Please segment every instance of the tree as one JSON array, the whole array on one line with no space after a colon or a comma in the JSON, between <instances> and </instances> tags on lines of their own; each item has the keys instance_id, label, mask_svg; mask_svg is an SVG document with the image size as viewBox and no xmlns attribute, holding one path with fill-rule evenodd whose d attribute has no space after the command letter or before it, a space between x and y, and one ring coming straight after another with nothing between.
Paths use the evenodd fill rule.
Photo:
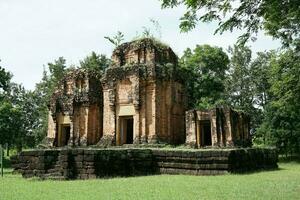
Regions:
<instances>
[{"instance_id":1,"label":"tree","mask_svg":"<svg viewBox=\"0 0 300 200\"><path fill-rule=\"evenodd\" d=\"M21 119L21 112L19 108L15 108L9 101L4 101L0 102L0 143L1 145L8 144L9 146L14 145L15 145L17 140L18 140L22 122Z\"/></svg>"},{"instance_id":2,"label":"tree","mask_svg":"<svg viewBox=\"0 0 300 200\"><path fill-rule=\"evenodd\" d=\"M20 119L18 119L22 122L17 132L18 134L15 141L15 145L20 149L24 146L33 147L41 141L41 135L37 131L41 125L41 117L39 112L41 103L41 96L37 95L34 91L27 91L23 86L18 84L12 83L10 87L10 93L9 95L10 101L14 107L20 109Z\"/></svg>"},{"instance_id":3,"label":"tree","mask_svg":"<svg viewBox=\"0 0 300 200\"><path fill-rule=\"evenodd\" d=\"M233 48L229 47L229 52L231 53L229 77L227 84L227 91L231 105L237 109L241 110L249 114L253 111L253 87L252 80L250 74L251 52L250 48L244 46L240 46L234 45Z\"/></svg>"},{"instance_id":4,"label":"tree","mask_svg":"<svg viewBox=\"0 0 300 200\"><path fill-rule=\"evenodd\" d=\"M80 64L81 68L90 70L94 70L99 72L104 73L105 69L109 67L111 61L104 55L103 54L99 55L94 52L92 52L91 55L87 56L83 61L80 61Z\"/></svg>"},{"instance_id":5,"label":"tree","mask_svg":"<svg viewBox=\"0 0 300 200\"><path fill-rule=\"evenodd\" d=\"M5 69L4 68L0 66L0 92L4 92L8 90L9 83L12 77L12 76L9 72L5 71ZM1 63L1 59L0 61Z\"/></svg>"},{"instance_id":6,"label":"tree","mask_svg":"<svg viewBox=\"0 0 300 200\"><path fill-rule=\"evenodd\" d=\"M51 80L54 84L61 80L61 79L64 75L64 73L66 69L66 61L63 57L59 57L58 59L53 62L55 63L48 63L49 70L50 72L50 76Z\"/></svg>"},{"instance_id":7,"label":"tree","mask_svg":"<svg viewBox=\"0 0 300 200\"><path fill-rule=\"evenodd\" d=\"M16 126L13 125L13 120L14 116L18 116L18 110L14 109L12 105L8 100L7 98L7 94L9 89L10 81L12 77L12 75L3 68L0 65L0 144L3 145L10 142L13 139L14 129Z\"/></svg>"},{"instance_id":8,"label":"tree","mask_svg":"<svg viewBox=\"0 0 300 200\"><path fill-rule=\"evenodd\" d=\"M67 71L68 70L66 66L66 60L62 57L60 57L52 63L48 63L49 73L44 68L42 80L36 84L35 90L27 94L27 96L24 107L29 104L33 104L32 108L35 110L31 110L27 106L27 112L32 112L31 115L35 117L36 121L31 121L31 126L34 127L30 133L34 140L35 145L40 143L45 137L47 132L48 126L48 104L53 93L55 88L60 80L61 80Z\"/></svg>"},{"instance_id":9,"label":"tree","mask_svg":"<svg viewBox=\"0 0 300 200\"><path fill-rule=\"evenodd\" d=\"M255 39L252 36L258 33L259 30L265 30L267 34L280 39L284 45L288 46L294 44L299 46L300 38L300 0L245 0L241 1L235 0L160 0L163 8L172 8L181 5L185 5L186 9L185 13L181 18L180 29L185 32L189 31L195 27L199 21L202 22L207 22L218 21L218 27L214 33L222 33L225 31L232 31L235 29L243 29L244 33L239 38L240 43L245 43L250 38Z\"/></svg>"},{"instance_id":10,"label":"tree","mask_svg":"<svg viewBox=\"0 0 300 200\"><path fill-rule=\"evenodd\" d=\"M272 59L275 59L277 55L275 51L271 51L267 52L261 52L257 53L257 58L251 62L250 69L250 76L252 87L253 104L252 113L252 127L254 131L253 139L254 143L259 145L262 144L267 145L273 142L266 140L271 137L267 135L270 134L266 131L268 128L264 122L266 111L267 106L270 102L272 98L270 91L271 84L270 83L271 73L270 75L271 67L271 63Z\"/></svg>"},{"instance_id":11,"label":"tree","mask_svg":"<svg viewBox=\"0 0 300 200\"><path fill-rule=\"evenodd\" d=\"M269 136L268 141L271 143L276 145L282 152L291 154L296 153L300 153L300 75L300 57L294 50L288 50L280 54L277 58L273 58L271 62L271 73L269 81L271 86L270 91L272 98L266 107L265 118L261 131L265 131L265 135Z\"/></svg>"},{"instance_id":12,"label":"tree","mask_svg":"<svg viewBox=\"0 0 300 200\"><path fill-rule=\"evenodd\" d=\"M249 47L243 46L235 45L231 48L228 49L231 54L229 76L226 83L226 92L228 96L228 101L231 106L236 109L242 111L250 116L251 121L250 121L252 130L256 138L257 136L261 137L263 135L257 134L257 128L260 127L263 120L265 106L268 102L269 97L268 70L268 58L269 54L259 53L257 58L252 63L251 56L252 58L252 53Z\"/></svg>"},{"instance_id":13,"label":"tree","mask_svg":"<svg viewBox=\"0 0 300 200\"><path fill-rule=\"evenodd\" d=\"M225 73L228 68L229 60L227 54L220 48L207 45L197 45L195 49L192 52L189 48L185 50L184 54L180 61L182 67L190 71L190 75L187 80L188 95L191 95L189 103L191 107L197 106L201 108L207 108L212 106L224 100L224 95L225 89L224 82L226 78L226 73Z\"/></svg>"},{"instance_id":14,"label":"tree","mask_svg":"<svg viewBox=\"0 0 300 200\"><path fill-rule=\"evenodd\" d=\"M251 63L250 70L250 74L251 80L253 84L254 100L254 105L264 110L271 98L271 95L269 91L271 86L269 82L270 78L271 78L270 73L271 61L277 56L275 51L270 51L268 52L258 52L257 54L257 58Z\"/></svg>"}]
</instances>

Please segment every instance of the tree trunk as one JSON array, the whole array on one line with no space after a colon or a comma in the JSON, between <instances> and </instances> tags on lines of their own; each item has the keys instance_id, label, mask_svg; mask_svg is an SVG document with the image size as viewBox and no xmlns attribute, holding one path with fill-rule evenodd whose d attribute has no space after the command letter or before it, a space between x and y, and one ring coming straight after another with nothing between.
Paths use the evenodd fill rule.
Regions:
<instances>
[{"instance_id":1,"label":"tree trunk","mask_svg":"<svg viewBox=\"0 0 300 200\"><path fill-rule=\"evenodd\" d=\"M6 146L6 150L7 156L8 158L10 154L9 155L9 151L10 149L9 144L7 144Z\"/></svg>"}]
</instances>

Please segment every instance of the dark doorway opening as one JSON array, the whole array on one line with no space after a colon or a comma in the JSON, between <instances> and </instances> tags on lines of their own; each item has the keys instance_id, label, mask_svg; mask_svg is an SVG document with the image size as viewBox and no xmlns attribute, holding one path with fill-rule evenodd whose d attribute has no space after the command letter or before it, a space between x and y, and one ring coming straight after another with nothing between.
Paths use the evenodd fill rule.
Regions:
<instances>
[{"instance_id":1,"label":"dark doorway opening","mask_svg":"<svg viewBox=\"0 0 300 200\"><path fill-rule=\"evenodd\" d=\"M68 144L70 137L70 125L62 125L62 145L64 146L68 145Z\"/></svg>"},{"instance_id":2,"label":"dark doorway opening","mask_svg":"<svg viewBox=\"0 0 300 200\"><path fill-rule=\"evenodd\" d=\"M120 129L121 137L121 144L133 144L133 127L134 121L132 116L121 117L121 125Z\"/></svg>"},{"instance_id":3,"label":"dark doorway opening","mask_svg":"<svg viewBox=\"0 0 300 200\"><path fill-rule=\"evenodd\" d=\"M211 128L210 121L208 120L204 120L206 121L200 121L200 125L201 141L201 146L210 146L212 145L211 134Z\"/></svg>"},{"instance_id":4,"label":"dark doorway opening","mask_svg":"<svg viewBox=\"0 0 300 200\"><path fill-rule=\"evenodd\" d=\"M125 120L127 124L126 126L127 126L126 140L126 144L132 144L133 142L133 118L129 118Z\"/></svg>"}]
</instances>

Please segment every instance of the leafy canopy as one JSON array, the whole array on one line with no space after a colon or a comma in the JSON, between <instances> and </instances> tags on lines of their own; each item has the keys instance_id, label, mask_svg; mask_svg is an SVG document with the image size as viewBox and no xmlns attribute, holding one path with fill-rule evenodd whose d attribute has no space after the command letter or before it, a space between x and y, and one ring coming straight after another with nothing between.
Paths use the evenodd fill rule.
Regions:
<instances>
[{"instance_id":1,"label":"leafy canopy","mask_svg":"<svg viewBox=\"0 0 300 200\"><path fill-rule=\"evenodd\" d=\"M225 73L228 68L229 59L226 53L220 48L207 45L197 45L195 49L192 52L189 48L185 50L184 54L180 61L182 67L190 71L190 75L187 79L186 83L187 91L188 95L190 95L190 102L189 100L190 107L197 106L197 107L206 108L210 107L214 105L219 101L223 99L225 89L224 82L226 75Z\"/></svg>"},{"instance_id":2,"label":"leafy canopy","mask_svg":"<svg viewBox=\"0 0 300 200\"><path fill-rule=\"evenodd\" d=\"M259 30L265 30L267 34L279 39L280 39L285 46L294 45L299 48L300 40L300 0L241 0L243 1L235 0L160 0L163 8L172 8L183 4L186 8L186 12L181 18L180 29L184 32L190 31L191 29L195 28L198 22L207 22L218 21L218 27L214 33L222 33L225 31L232 31L235 29L243 30L244 32L239 38L239 42L243 44L250 38L254 39Z\"/></svg>"},{"instance_id":3,"label":"leafy canopy","mask_svg":"<svg viewBox=\"0 0 300 200\"><path fill-rule=\"evenodd\" d=\"M9 87L9 83L12 77L12 76L9 72L5 71L5 69L0 66L0 93L1 91L1 90L6 91L7 91L8 87Z\"/></svg>"},{"instance_id":4,"label":"leafy canopy","mask_svg":"<svg viewBox=\"0 0 300 200\"><path fill-rule=\"evenodd\" d=\"M93 51L90 55L85 58L83 59L85 60L80 61L80 64L81 68L85 69L98 71L103 73L105 70L105 69L109 67L110 63L110 59L108 59L105 55L101 54L99 55L97 54Z\"/></svg>"},{"instance_id":5,"label":"leafy canopy","mask_svg":"<svg viewBox=\"0 0 300 200\"><path fill-rule=\"evenodd\" d=\"M300 153L300 75L300 57L293 50L288 50L271 59L270 66L270 76L268 81L270 85L270 91L271 100L266 107L265 118L260 130L260 132L264 132L269 137L267 141L275 143L277 147L279 147L282 152L292 152Z\"/></svg>"}]
</instances>

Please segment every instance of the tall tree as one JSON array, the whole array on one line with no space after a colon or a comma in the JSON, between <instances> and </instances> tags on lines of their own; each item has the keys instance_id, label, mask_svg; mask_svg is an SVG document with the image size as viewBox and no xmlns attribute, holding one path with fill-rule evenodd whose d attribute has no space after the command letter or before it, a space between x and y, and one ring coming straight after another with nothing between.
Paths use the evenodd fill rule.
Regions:
<instances>
[{"instance_id":1,"label":"tall tree","mask_svg":"<svg viewBox=\"0 0 300 200\"><path fill-rule=\"evenodd\" d=\"M55 63L48 63L48 67L49 67L51 82L55 85L58 81L62 80L61 79L64 75L64 73L67 67L66 66L66 61L63 57L59 57L58 59L53 62Z\"/></svg>"},{"instance_id":2,"label":"tall tree","mask_svg":"<svg viewBox=\"0 0 300 200\"><path fill-rule=\"evenodd\" d=\"M9 84L12 77L12 74L8 72L2 67L0 65L0 101L2 101L4 97L5 91L6 93L9 87ZM1 63L1 59L0 61Z\"/></svg>"},{"instance_id":3,"label":"tall tree","mask_svg":"<svg viewBox=\"0 0 300 200\"><path fill-rule=\"evenodd\" d=\"M187 82L188 94L190 94L190 107L197 106L203 108L207 108L216 104L224 99L224 93L225 89L224 82L226 78L226 73L225 73L228 68L229 60L227 54L220 48L207 45L197 45L195 49L192 51L188 48L185 52L180 62L182 67L190 71L191 74Z\"/></svg>"},{"instance_id":4,"label":"tall tree","mask_svg":"<svg viewBox=\"0 0 300 200\"><path fill-rule=\"evenodd\" d=\"M277 59L272 59L271 66L271 75L269 81L271 86L270 91L272 98L266 108L265 119L262 128L270 138L268 138L269 141L277 146L282 152L289 153L300 153L300 75L300 57L294 50L289 50L280 54Z\"/></svg>"},{"instance_id":5,"label":"tall tree","mask_svg":"<svg viewBox=\"0 0 300 200\"><path fill-rule=\"evenodd\" d=\"M18 111L14 109L12 105L8 100L7 95L9 88L10 82L12 75L8 72L2 67L0 65L0 144L3 145L10 142L13 138L14 128L13 124L13 120L14 116L18 115Z\"/></svg>"},{"instance_id":6,"label":"tall tree","mask_svg":"<svg viewBox=\"0 0 300 200\"><path fill-rule=\"evenodd\" d=\"M21 115L21 111L18 107L14 107L10 102L6 100L7 101L2 101L0 104L0 144L5 145L3 144L7 144L10 146L15 145L19 138L21 131L20 131L22 126Z\"/></svg>"},{"instance_id":7,"label":"tall tree","mask_svg":"<svg viewBox=\"0 0 300 200\"><path fill-rule=\"evenodd\" d=\"M45 68L43 74L42 80L36 84L36 87L34 91L28 94L28 102L34 102L36 107L35 108L35 113L33 114L38 120L33 123L34 128L31 134L33 135L35 140L35 144L38 144L46 135L48 127L48 103L53 92L55 87L65 74L67 72L66 61L63 57L60 57L52 63L48 63L49 74Z\"/></svg>"},{"instance_id":8,"label":"tall tree","mask_svg":"<svg viewBox=\"0 0 300 200\"><path fill-rule=\"evenodd\" d=\"M14 107L20 109L20 116L21 126L19 127L18 134L15 141L15 145L20 149L24 146L33 147L41 141L41 136L36 132L41 125L41 116L39 115L40 105L41 96L37 95L34 91L27 91L23 86L18 84L12 83L10 87L10 101Z\"/></svg>"},{"instance_id":9,"label":"tall tree","mask_svg":"<svg viewBox=\"0 0 300 200\"><path fill-rule=\"evenodd\" d=\"M251 80L253 84L254 102L253 102L255 106L260 108L264 110L266 105L270 101L271 97L270 93L269 91L271 86L269 82L271 76L270 72L271 64L272 59L276 58L276 52L274 51L270 51L268 52L258 52L257 54L257 58L253 61L252 62L250 68L250 74Z\"/></svg>"},{"instance_id":10,"label":"tall tree","mask_svg":"<svg viewBox=\"0 0 300 200\"><path fill-rule=\"evenodd\" d=\"M243 46L234 45L232 49L230 46L229 51L231 55L230 61L229 80L227 85L227 89L229 96L229 100L234 107L247 113L250 114L253 109L253 90L252 92L253 87L252 80L250 74L251 52L250 48Z\"/></svg>"},{"instance_id":11,"label":"tall tree","mask_svg":"<svg viewBox=\"0 0 300 200\"><path fill-rule=\"evenodd\" d=\"M244 43L247 40L252 36L258 33L258 31L263 29L267 33L275 38L279 38L283 43L284 45L288 46L292 44L297 44L299 49L300 35L300 0L245 0L241 1L237 0L160 0L162 3L162 8L172 8L183 4L186 8L186 12L181 18L180 29L185 32L189 31L195 27L199 21L202 22L208 22L217 21L219 24L216 32L222 33L225 31L233 31L234 29L243 30L244 32L240 37L240 42Z\"/></svg>"},{"instance_id":12,"label":"tall tree","mask_svg":"<svg viewBox=\"0 0 300 200\"><path fill-rule=\"evenodd\" d=\"M94 52L94 51L90 54L92 55L87 56L83 61L80 61L80 64L81 68L87 69L89 70L93 70L104 73L105 69L110 65L110 59L109 59L104 55L103 54L99 55Z\"/></svg>"}]
</instances>

